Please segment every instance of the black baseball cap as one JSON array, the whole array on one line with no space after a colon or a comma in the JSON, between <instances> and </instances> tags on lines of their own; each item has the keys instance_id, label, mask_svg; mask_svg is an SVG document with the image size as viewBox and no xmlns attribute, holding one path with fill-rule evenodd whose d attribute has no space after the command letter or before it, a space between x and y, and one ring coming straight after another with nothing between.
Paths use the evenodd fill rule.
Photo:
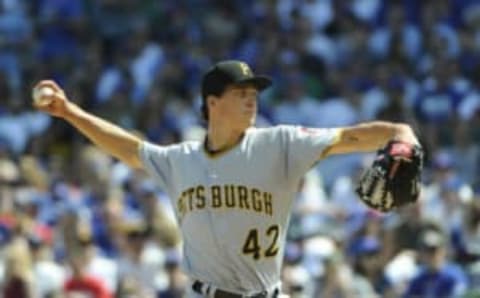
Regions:
<instances>
[{"instance_id":1,"label":"black baseball cap","mask_svg":"<svg viewBox=\"0 0 480 298\"><path fill-rule=\"evenodd\" d=\"M208 95L213 95L220 96L228 85L237 84L251 84L255 86L257 90L261 91L267 88L272 84L272 80L268 76L260 75L255 75L250 68L247 63L237 60L225 60L217 63L204 74L202 81L202 111L206 117L206 104L205 102Z\"/></svg>"}]
</instances>

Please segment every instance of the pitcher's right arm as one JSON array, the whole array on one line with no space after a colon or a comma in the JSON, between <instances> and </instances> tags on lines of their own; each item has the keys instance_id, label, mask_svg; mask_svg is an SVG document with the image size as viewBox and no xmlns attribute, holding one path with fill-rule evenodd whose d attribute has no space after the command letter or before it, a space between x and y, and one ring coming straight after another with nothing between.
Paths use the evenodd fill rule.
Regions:
<instances>
[{"instance_id":1,"label":"pitcher's right arm","mask_svg":"<svg viewBox=\"0 0 480 298\"><path fill-rule=\"evenodd\" d=\"M78 130L97 146L104 151L118 159L133 168L142 168L142 163L139 156L139 149L142 143L141 139L133 134L128 132L120 127L87 112L69 100L62 89L54 82L49 80L39 81L35 88L47 86L54 89L54 94L49 97L49 103L46 105L39 105L34 103L34 107L51 115L64 119Z\"/></svg>"}]
</instances>

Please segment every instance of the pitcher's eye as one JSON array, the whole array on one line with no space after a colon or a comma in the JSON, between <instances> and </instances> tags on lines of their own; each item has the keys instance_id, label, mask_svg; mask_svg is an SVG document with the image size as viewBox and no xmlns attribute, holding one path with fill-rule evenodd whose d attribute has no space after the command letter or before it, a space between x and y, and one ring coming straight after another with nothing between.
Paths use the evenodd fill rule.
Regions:
<instances>
[{"instance_id":1,"label":"pitcher's eye","mask_svg":"<svg viewBox=\"0 0 480 298\"><path fill-rule=\"evenodd\" d=\"M244 90L241 95L243 97L254 97L256 98L258 94L259 93L255 90Z\"/></svg>"}]
</instances>

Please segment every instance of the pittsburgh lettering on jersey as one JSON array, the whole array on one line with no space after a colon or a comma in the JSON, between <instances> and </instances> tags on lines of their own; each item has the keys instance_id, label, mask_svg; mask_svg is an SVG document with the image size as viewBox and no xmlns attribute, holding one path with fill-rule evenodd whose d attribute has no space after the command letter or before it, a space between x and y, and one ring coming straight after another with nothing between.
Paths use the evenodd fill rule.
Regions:
<instances>
[{"instance_id":1,"label":"pittsburgh lettering on jersey","mask_svg":"<svg viewBox=\"0 0 480 298\"><path fill-rule=\"evenodd\" d=\"M181 218L187 213L196 210L201 210L208 207L214 210L222 208L227 209L238 209L261 213L272 216L273 212L272 193L264 192L254 188L249 188L239 185L214 185L209 188L201 185L184 190L178 200L178 211Z\"/></svg>"}]
</instances>

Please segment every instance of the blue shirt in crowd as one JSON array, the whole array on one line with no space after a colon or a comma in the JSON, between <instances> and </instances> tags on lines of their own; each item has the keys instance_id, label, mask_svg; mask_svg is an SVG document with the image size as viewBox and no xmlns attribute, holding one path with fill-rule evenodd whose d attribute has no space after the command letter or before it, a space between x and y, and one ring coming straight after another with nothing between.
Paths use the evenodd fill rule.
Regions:
<instances>
[{"instance_id":1,"label":"blue shirt in crowd","mask_svg":"<svg viewBox=\"0 0 480 298\"><path fill-rule=\"evenodd\" d=\"M420 270L419 274L410 282L404 298L451 298L460 297L466 291L466 279L464 273L458 266L451 264L443 266L439 271L433 271L426 268Z\"/></svg>"}]
</instances>

